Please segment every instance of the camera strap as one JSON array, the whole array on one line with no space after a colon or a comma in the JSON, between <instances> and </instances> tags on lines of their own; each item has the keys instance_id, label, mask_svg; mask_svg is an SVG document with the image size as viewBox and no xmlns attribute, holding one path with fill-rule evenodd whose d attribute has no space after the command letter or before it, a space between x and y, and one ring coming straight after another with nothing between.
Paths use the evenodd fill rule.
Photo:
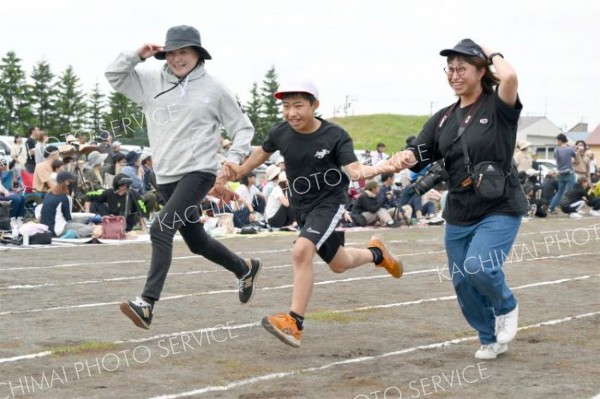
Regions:
<instances>
[{"instance_id":1,"label":"camera strap","mask_svg":"<svg viewBox=\"0 0 600 399\"><path fill-rule=\"evenodd\" d=\"M485 95L482 93L470 109L463 121L457 111L456 116L459 123L459 127L457 135L453 142L458 141L462 136L470 125L470 123L473 119L479 108ZM466 138L461 141L461 146L463 153L465 166L469 175L471 174L471 163L466 142Z\"/></svg>"}]
</instances>

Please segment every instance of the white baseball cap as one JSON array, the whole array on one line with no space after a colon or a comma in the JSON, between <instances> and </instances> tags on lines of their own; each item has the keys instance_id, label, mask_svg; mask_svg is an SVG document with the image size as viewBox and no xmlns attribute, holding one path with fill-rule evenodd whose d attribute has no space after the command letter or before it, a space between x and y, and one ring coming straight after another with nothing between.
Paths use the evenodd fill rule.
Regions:
<instances>
[{"instance_id":1,"label":"white baseball cap","mask_svg":"<svg viewBox=\"0 0 600 399\"><path fill-rule=\"evenodd\" d=\"M286 93L307 93L312 95L318 100L319 96L319 92L317 86L312 81L306 80L301 80L299 81L292 81L281 84L278 90L274 94L275 98L282 99L282 95Z\"/></svg>"}]
</instances>

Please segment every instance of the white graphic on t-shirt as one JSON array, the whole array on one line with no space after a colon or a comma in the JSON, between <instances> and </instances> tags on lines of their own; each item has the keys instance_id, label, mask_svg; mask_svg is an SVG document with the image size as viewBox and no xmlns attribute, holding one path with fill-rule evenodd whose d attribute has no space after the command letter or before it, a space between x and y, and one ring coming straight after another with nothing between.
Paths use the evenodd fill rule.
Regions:
<instances>
[{"instance_id":1,"label":"white graphic on t-shirt","mask_svg":"<svg viewBox=\"0 0 600 399\"><path fill-rule=\"evenodd\" d=\"M315 157L319 159L321 159L325 157L326 155L330 153L330 151L326 149L321 149L315 153Z\"/></svg>"}]
</instances>

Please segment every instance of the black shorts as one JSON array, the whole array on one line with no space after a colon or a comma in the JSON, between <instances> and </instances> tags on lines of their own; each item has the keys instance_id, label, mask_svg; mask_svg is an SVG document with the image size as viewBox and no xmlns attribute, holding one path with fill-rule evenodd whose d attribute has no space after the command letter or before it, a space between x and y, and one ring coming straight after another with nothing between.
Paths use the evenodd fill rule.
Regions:
<instances>
[{"instance_id":1,"label":"black shorts","mask_svg":"<svg viewBox=\"0 0 600 399\"><path fill-rule=\"evenodd\" d=\"M295 212L296 221L301 229L299 236L307 239L314 243L318 254L327 264L333 259L340 247L344 245L344 232L336 231L335 229L346 211L345 205L324 204L306 212Z\"/></svg>"}]
</instances>

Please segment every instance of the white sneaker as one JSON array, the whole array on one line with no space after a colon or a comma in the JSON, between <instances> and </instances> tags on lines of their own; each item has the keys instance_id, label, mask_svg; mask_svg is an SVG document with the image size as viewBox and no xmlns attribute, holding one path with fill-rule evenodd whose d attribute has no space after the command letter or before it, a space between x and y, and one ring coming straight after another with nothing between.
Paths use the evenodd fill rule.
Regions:
<instances>
[{"instance_id":1,"label":"white sneaker","mask_svg":"<svg viewBox=\"0 0 600 399\"><path fill-rule=\"evenodd\" d=\"M517 332L518 326L518 317L519 309L518 311L518 304L515 309L505 315L500 316L496 316L495 323L495 331L497 343L502 344L507 344L512 341L515 337Z\"/></svg>"},{"instance_id":2,"label":"white sneaker","mask_svg":"<svg viewBox=\"0 0 600 399\"><path fill-rule=\"evenodd\" d=\"M589 214L592 216L600 216L600 210L593 210L593 209L589 211Z\"/></svg>"},{"instance_id":3,"label":"white sneaker","mask_svg":"<svg viewBox=\"0 0 600 399\"><path fill-rule=\"evenodd\" d=\"M577 212L574 212L569 214L569 217L572 218L578 219L583 217L582 215Z\"/></svg>"},{"instance_id":4,"label":"white sneaker","mask_svg":"<svg viewBox=\"0 0 600 399\"><path fill-rule=\"evenodd\" d=\"M482 345L479 350L477 350L475 354L475 358L487 360L496 359L499 354L505 353L508 349L508 345L504 344L492 343L493 344Z\"/></svg>"}]
</instances>

